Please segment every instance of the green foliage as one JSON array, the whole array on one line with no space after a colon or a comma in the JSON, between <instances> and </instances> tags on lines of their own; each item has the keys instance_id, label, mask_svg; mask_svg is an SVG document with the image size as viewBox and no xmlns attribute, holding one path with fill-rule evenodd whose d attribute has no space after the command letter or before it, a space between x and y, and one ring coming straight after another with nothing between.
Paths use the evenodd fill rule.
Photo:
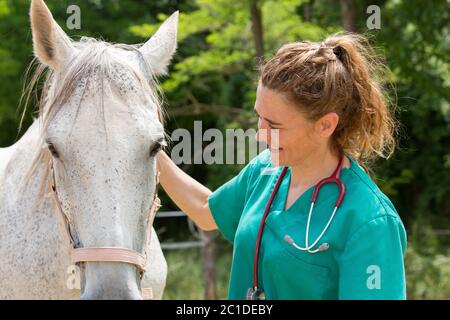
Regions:
<instances>
[{"instance_id":1,"label":"green foliage","mask_svg":"<svg viewBox=\"0 0 450 320\"><path fill-rule=\"evenodd\" d=\"M413 178L397 187L395 194L391 193L400 212L407 221L413 216L424 215L431 219L437 216L446 218L447 227L450 225L450 199L449 195L450 175L446 159L448 158L450 142L450 123L449 113L450 83L449 60L450 48L448 44L449 32L448 28L449 10L447 1L433 1L433 7L421 1L387 1L382 10L382 29L378 35L379 43L384 46L389 65L394 72L397 90L399 110L398 115L402 125L400 140L400 148L393 159L384 163L379 170L388 181L401 180L405 172L413 173Z\"/></svg>"},{"instance_id":2,"label":"green foliage","mask_svg":"<svg viewBox=\"0 0 450 320\"><path fill-rule=\"evenodd\" d=\"M434 255L422 255L416 252L414 247L410 247L407 251L405 260L407 275L407 293L408 299L418 300L421 299L450 299L450 260L449 256L450 252L439 253Z\"/></svg>"},{"instance_id":3,"label":"green foliage","mask_svg":"<svg viewBox=\"0 0 450 320\"><path fill-rule=\"evenodd\" d=\"M377 180L378 184L378 185L384 192L386 194L390 196L397 196L398 194L398 189L400 185L406 184L411 182L414 178L414 174L411 170L407 169L403 169L400 173L400 175L395 177L393 177L385 181L381 179Z\"/></svg>"},{"instance_id":4,"label":"green foliage","mask_svg":"<svg viewBox=\"0 0 450 320\"><path fill-rule=\"evenodd\" d=\"M9 15L10 13L10 9L6 0L0 0L0 17Z\"/></svg>"},{"instance_id":5,"label":"green foliage","mask_svg":"<svg viewBox=\"0 0 450 320\"><path fill-rule=\"evenodd\" d=\"M440 245L437 236L426 219L420 218L413 223L407 251L405 257L405 265L407 281L407 293L408 299L450 299L450 248Z\"/></svg>"}]
</instances>

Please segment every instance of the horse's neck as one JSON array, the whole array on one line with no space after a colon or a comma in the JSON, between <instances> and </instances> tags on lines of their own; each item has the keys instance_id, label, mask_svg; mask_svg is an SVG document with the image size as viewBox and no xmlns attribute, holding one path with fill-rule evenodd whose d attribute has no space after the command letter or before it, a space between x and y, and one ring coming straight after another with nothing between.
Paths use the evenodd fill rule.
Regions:
<instances>
[{"instance_id":1,"label":"horse's neck","mask_svg":"<svg viewBox=\"0 0 450 320\"><path fill-rule=\"evenodd\" d=\"M39 120L35 120L22 137L13 145L7 148L0 149L0 184L16 182L14 186L18 186L21 179L27 172L38 146L39 130L40 123Z\"/></svg>"},{"instance_id":2,"label":"horse's neck","mask_svg":"<svg viewBox=\"0 0 450 320\"><path fill-rule=\"evenodd\" d=\"M51 199L48 195L50 189L45 180L47 172L46 166L39 164L28 178L32 163L39 148L38 144L40 131L40 124L37 119L28 129L21 139L7 150L9 154L6 162L0 170L0 219L10 219L16 223L16 226L6 226L8 232L19 232L25 230L36 228L41 228L41 230L51 230L50 227L56 225L58 220Z\"/></svg>"},{"instance_id":3,"label":"horse's neck","mask_svg":"<svg viewBox=\"0 0 450 320\"><path fill-rule=\"evenodd\" d=\"M7 148L0 148L0 182L3 181L3 178L6 174L6 169L8 165L10 162L10 160L15 149L14 146L11 146ZM1 186L1 182L0 184Z\"/></svg>"}]
</instances>

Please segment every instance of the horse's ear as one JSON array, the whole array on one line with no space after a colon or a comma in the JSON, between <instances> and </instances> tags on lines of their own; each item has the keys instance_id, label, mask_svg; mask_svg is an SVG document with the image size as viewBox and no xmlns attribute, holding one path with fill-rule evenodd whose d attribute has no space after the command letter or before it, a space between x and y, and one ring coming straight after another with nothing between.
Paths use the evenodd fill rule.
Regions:
<instances>
[{"instance_id":1,"label":"horse's ear","mask_svg":"<svg viewBox=\"0 0 450 320\"><path fill-rule=\"evenodd\" d=\"M56 22L43 0L32 0L30 12L31 24L35 56L44 64L55 70L57 70L61 68L65 62L75 50L72 44L71 40Z\"/></svg>"},{"instance_id":2,"label":"horse's ear","mask_svg":"<svg viewBox=\"0 0 450 320\"><path fill-rule=\"evenodd\" d=\"M152 70L155 75L167 74L167 68L177 48L177 38L178 20L179 12L177 11L165 21L151 39L148 40L140 49Z\"/></svg>"}]
</instances>

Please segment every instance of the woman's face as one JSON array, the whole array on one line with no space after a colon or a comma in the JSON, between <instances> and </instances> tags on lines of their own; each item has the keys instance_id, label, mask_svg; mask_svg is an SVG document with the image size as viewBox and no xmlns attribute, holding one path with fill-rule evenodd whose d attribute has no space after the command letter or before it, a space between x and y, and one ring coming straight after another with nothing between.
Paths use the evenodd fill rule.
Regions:
<instances>
[{"instance_id":1,"label":"woman's face","mask_svg":"<svg viewBox=\"0 0 450 320\"><path fill-rule=\"evenodd\" d=\"M272 164L276 166L292 166L300 164L310 155L314 154L318 148L323 147L323 143L327 143L328 139L324 139L323 134L317 133L317 123L308 120L295 106L288 102L284 95L265 87L260 83L257 90L257 94L255 106L255 111L258 116L258 132L256 136L257 141L265 142L270 149Z\"/></svg>"}]
</instances>

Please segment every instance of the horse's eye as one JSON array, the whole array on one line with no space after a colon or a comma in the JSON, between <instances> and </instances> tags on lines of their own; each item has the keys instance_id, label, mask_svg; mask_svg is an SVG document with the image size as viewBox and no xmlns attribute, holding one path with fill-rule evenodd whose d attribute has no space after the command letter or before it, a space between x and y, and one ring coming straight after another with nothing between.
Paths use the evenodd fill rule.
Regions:
<instances>
[{"instance_id":1,"label":"horse's eye","mask_svg":"<svg viewBox=\"0 0 450 320\"><path fill-rule=\"evenodd\" d=\"M152 157L156 156L156 155L162 148L162 144L159 142L155 142L157 143L154 143L151 149L150 156Z\"/></svg>"},{"instance_id":2,"label":"horse's eye","mask_svg":"<svg viewBox=\"0 0 450 320\"><path fill-rule=\"evenodd\" d=\"M59 158L59 155L55 147L52 143L47 142L48 148L51 153L55 158Z\"/></svg>"}]
</instances>

